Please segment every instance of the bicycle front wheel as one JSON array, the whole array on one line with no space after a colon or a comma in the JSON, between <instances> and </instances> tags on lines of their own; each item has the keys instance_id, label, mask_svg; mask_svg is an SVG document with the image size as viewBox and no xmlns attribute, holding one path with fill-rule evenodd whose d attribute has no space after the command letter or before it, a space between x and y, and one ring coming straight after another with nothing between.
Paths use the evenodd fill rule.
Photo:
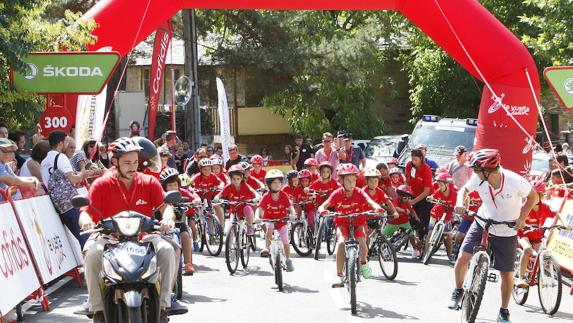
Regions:
<instances>
[{"instance_id":1,"label":"bicycle front wheel","mask_svg":"<svg viewBox=\"0 0 573 323\"><path fill-rule=\"evenodd\" d=\"M383 274L387 279L392 280L397 276L398 270L398 264L395 250L391 244L384 238L380 238L377 248L378 250L378 258L379 264Z\"/></svg>"},{"instance_id":2,"label":"bicycle front wheel","mask_svg":"<svg viewBox=\"0 0 573 323\"><path fill-rule=\"evenodd\" d=\"M239 260L239 243L237 235L237 230L236 225L232 225L227 234L226 242L225 255L227 267L231 275L237 271Z\"/></svg>"},{"instance_id":3,"label":"bicycle front wheel","mask_svg":"<svg viewBox=\"0 0 573 323\"><path fill-rule=\"evenodd\" d=\"M522 288L516 287L518 286L514 284L513 290L512 292L512 296L515 302L519 305L524 305L527 300L529 292L529 286ZM520 266L521 260L523 255L523 251L521 249L517 249L515 262L514 263L514 277L515 279L519 278Z\"/></svg>"},{"instance_id":4,"label":"bicycle front wheel","mask_svg":"<svg viewBox=\"0 0 573 323\"><path fill-rule=\"evenodd\" d=\"M556 260L550 255L539 255L544 257L540 262L537 279L538 281L538 293L541 306L544 312L549 315L555 314L558 310L560 305L562 294L562 280L560 267Z\"/></svg>"},{"instance_id":5,"label":"bicycle front wheel","mask_svg":"<svg viewBox=\"0 0 573 323\"><path fill-rule=\"evenodd\" d=\"M489 262L485 256L481 256L478 260L478 262L472 273L471 283L467 290L465 290L462 302L462 322L474 323L478 313L484 293L487 280L489 266Z\"/></svg>"},{"instance_id":6,"label":"bicycle front wheel","mask_svg":"<svg viewBox=\"0 0 573 323\"><path fill-rule=\"evenodd\" d=\"M325 239L327 244L327 250L329 255L333 255L336 247L337 238L336 235L336 228L334 224L335 223L330 222L329 224L327 221L326 227L327 225L326 235Z\"/></svg>"},{"instance_id":7,"label":"bicycle front wheel","mask_svg":"<svg viewBox=\"0 0 573 323\"><path fill-rule=\"evenodd\" d=\"M247 268L250 259L251 247L251 238L247 236L246 231L242 231L240 235L241 242L240 251L241 265L242 263L243 268Z\"/></svg>"},{"instance_id":8,"label":"bicycle front wheel","mask_svg":"<svg viewBox=\"0 0 573 323\"><path fill-rule=\"evenodd\" d=\"M283 292L283 283L282 270L282 266L279 252L278 252L273 256L274 258L274 262L275 280L278 287L279 291Z\"/></svg>"},{"instance_id":9,"label":"bicycle front wheel","mask_svg":"<svg viewBox=\"0 0 573 323\"><path fill-rule=\"evenodd\" d=\"M312 240L312 235L308 235L310 230L305 230L305 225L301 222L294 224L291 233L291 237L292 245L296 253L301 256L306 257L312 253L312 249L310 245L310 240Z\"/></svg>"},{"instance_id":10,"label":"bicycle front wheel","mask_svg":"<svg viewBox=\"0 0 573 323\"><path fill-rule=\"evenodd\" d=\"M424 255L423 260L424 265L428 265L430 260L433 255L439 248L443 232L443 224L439 223L434 227L434 228L430 237L429 242Z\"/></svg>"},{"instance_id":11,"label":"bicycle front wheel","mask_svg":"<svg viewBox=\"0 0 573 323\"><path fill-rule=\"evenodd\" d=\"M314 255L314 259L318 261L319 256L319 252L323 238L324 234L323 235L326 219L320 217L319 222L318 230L315 231L316 239L315 244Z\"/></svg>"},{"instance_id":12,"label":"bicycle front wheel","mask_svg":"<svg viewBox=\"0 0 573 323\"><path fill-rule=\"evenodd\" d=\"M348 263L346 272L348 283L348 290L350 294L350 299L351 311L352 315L357 313L357 303L356 290L358 270L357 265L358 267L357 261L358 259L357 250L352 248L347 251L347 261Z\"/></svg>"},{"instance_id":13,"label":"bicycle front wheel","mask_svg":"<svg viewBox=\"0 0 573 323\"><path fill-rule=\"evenodd\" d=\"M206 222L206 233L205 237L207 250L211 256L218 256L222 250L223 244L223 228L218 219L214 216L209 216Z\"/></svg>"}]
</instances>

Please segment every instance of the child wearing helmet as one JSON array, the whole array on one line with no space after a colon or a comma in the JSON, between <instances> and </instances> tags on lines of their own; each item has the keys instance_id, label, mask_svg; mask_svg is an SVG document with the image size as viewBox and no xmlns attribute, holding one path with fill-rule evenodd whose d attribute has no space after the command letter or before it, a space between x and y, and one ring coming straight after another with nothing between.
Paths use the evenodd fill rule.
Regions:
<instances>
[{"instance_id":1,"label":"child wearing helmet","mask_svg":"<svg viewBox=\"0 0 573 323\"><path fill-rule=\"evenodd\" d=\"M381 176L379 182L379 187L385 191L387 195L391 198L396 198L396 192L392 184L391 177L390 179L389 172L389 168L387 164L385 163L379 163L376 165L376 169L380 172Z\"/></svg>"},{"instance_id":2,"label":"child wearing helmet","mask_svg":"<svg viewBox=\"0 0 573 323\"><path fill-rule=\"evenodd\" d=\"M375 169L369 168L364 169L364 175L367 185L363 187L363 189L373 201L386 210L388 214L393 215L396 219L398 216L392 202L388 197L384 191L379 187L379 181L381 176L379 171ZM375 218L373 219L367 219L368 226L366 228L367 237L371 234L373 229L379 228L380 220Z\"/></svg>"},{"instance_id":3,"label":"child wearing helmet","mask_svg":"<svg viewBox=\"0 0 573 323\"><path fill-rule=\"evenodd\" d=\"M394 157L390 158L389 158L386 163L388 167L389 170L392 170L394 168L398 168L398 159Z\"/></svg>"},{"instance_id":4,"label":"child wearing helmet","mask_svg":"<svg viewBox=\"0 0 573 323\"><path fill-rule=\"evenodd\" d=\"M389 170L389 177L391 181L391 185L396 189L401 185L403 185L405 181L401 171L399 168L395 167Z\"/></svg>"},{"instance_id":5,"label":"child wearing helmet","mask_svg":"<svg viewBox=\"0 0 573 323\"><path fill-rule=\"evenodd\" d=\"M319 167L320 179L313 182L309 187L309 189L319 192L316 198L316 204L321 205L336 189L340 188L340 183L332 178L333 169L329 162L325 161L326 162L321 163Z\"/></svg>"},{"instance_id":6,"label":"child wearing helmet","mask_svg":"<svg viewBox=\"0 0 573 323\"><path fill-rule=\"evenodd\" d=\"M253 166L248 162L240 162L239 164L244 170L245 181L247 185L257 191L264 191L265 189L265 185L260 181L253 176L252 175Z\"/></svg>"},{"instance_id":7,"label":"child wearing helmet","mask_svg":"<svg viewBox=\"0 0 573 323\"><path fill-rule=\"evenodd\" d=\"M435 203L430 212L430 220L428 229L428 233L426 237L426 247L429 248L429 240L434 226L442 217L445 213L444 223L445 221L444 235L444 240L449 261L455 261L456 257L452 252L452 237L451 233L452 229L452 221L454 220L453 213L453 209L457 200L457 190L454 185L451 175L448 173L440 173L435 178L438 187L428 199L435 199L446 205ZM425 252L430 252L427 248Z\"/></svg>"},{"instance_id":8,"label":"child wearing helmet","mask_svg":"<svg viewBox=\"0 0 573 323\"><path fill-rule=\"evenodd\" d=\"M284 176L281 170L273 169L266 173L265 182L268 187L269 191L264 194L257 208L258 218L263 219L286 219L290 214L295 214L291 202L287 194L282 191ZM278 232L282 241L286 258L286 265L289 272L294 270L290 256L290 245L288 233L288 226L286 222L277 222L275 223L266 223L265 247L261 252L261 257L268 257L271 240L274 230Z\"/></svg>"},{"instance_id":9,"label":"child wearing helmet","mask_svg":"<svg viewBox=\"0 0 573 323\"><path fill-rule=\"evenodd\" d=\"M318 161L314 158L308 158L304 163L305 169L309 170L311 174L310 182L312 183L319 179L319 175L318 170L319 165Z\"/></svg>"},{"instance_id":10,"label":"child wearing helmet","mask_svg":"<svg viewBox=\"0 0 573 323\"><path fill-rule=\"evenodd\" d=\"M250 173L251 173L252 178L253 177L261 182L265 182L265 176L267 172L263 167L264 160L262 156L258 155L255 155L251 157L250 162L252 164L253 168Z\"/></svg>"},{"instance_id":11,"label":"child wearing helmet","mask_svg":"<svg viewBox=\"0 0 573 323\"><path fill-rule=\"evenodd\" d=\"M383 230L383 235L388 239L400 228L410 232L409 240L412 247L412 258L415 259L421 255L421 251L413 230L410 221L410 216L415 221L420 222L419 218L409 201L413 198L413 190L407 185L401 185L396 190L397 196L394 200L393 204L399 217L389 220Z\"/></svg>"},{"instance_id":12,"label":"child wearing helmet","mask_svg":"<svg viewBox=\"0 0 573 323\"><path fill-rule=\"evenodd\" d=\"M287 182L287 185L284 186L283 191L284 192L288 195L292 202L293 199L294 201L294 195L295 189L299 186L299 182L298 173L296 170L292 170L286 173Z\"/></svg>"},{"instance_id":13,"label":"child wearing helmet","mask_svg":"<svg viewBox=\"0 0 573 323\"><path fill-rule=\"evenodd\" d=\"M529 285L525 277L526 270L530 259L534 252L538 252L542 241L544 232L540 229L533 229L529 230L518 230L518 242L523 251L523 255L521 259L519 274L518 278L515 283L516 286L520 288L525 288ZM537 205L535 205L526 218L526 225L534 225L543 226L546 222L546 220L555 218L556 213L552 211L549 205L544 202L546 187L544 182L537 180L531 184L539 196L539 201Z\"/></svg>"},{"instance_id":14,"label":"child wearing helmet","mask_svg":"<svg viewBox=\"0 0 573 323\"><path fill-rule=\"evenodd\" d=\"M308 189L311 183L311 179L312 175L308 169L302 169L298 174L299 183L300 183L298 187L294 189L293 193L296 213L297 213L297 217L301 217L302 210L304 210L309 227L314 231L314 221L315 217L316 209L315 203L307 203L311 200L314 199L314 195L308 193Z\"/></svg>"},{"instance_id":15,"label":"child wearing helmet","mask_svg":"<svg viewBox=\"0 0 573 323\"><path fill-rule=\"evenodd\" d=\"M454 243L452 247L452 252L455 256L459 253L459 249L463 240L471 225L475 219L474 217L466 214L462 214L461 219L454 237ZM477 212L482 203L481 199L477 191L472 191L474 192L469 193L465 204L468 209L472 212Z\"/></svg>"},{"instance_id":16,"label":"child wearing helmet","mask_svg":"<svg viewBox=\"0 0 573 323\"><path fill-rule=\"evenodd\" d=\"M363 190L356 187L356 182L359 171L355 165L351 164L341 164L338 169L338 176L342 181L342 187L333 192L327 200L319 207L318 211L322 214L328 209L334 208L335 212L340 213L344 215L365 212L370 210L374 210L380 213L385 211L371 199ZM368 248L366 242L366 237L364 229L366 225L366 219L364 215L353 220L354 232L355 238L359 241L360 267L361 273L365 278L369 278L371 274L371 270L368 265L367 258ZM344 265L345 251L344 241L348 239L349 235L350 220L346 218L335 217L333 222L337 225L338 246L336 259L337 267L337 273L339 277L344 277L343 267Z\"/></svg>"},{"instance_id":17,"label":"child wearing helmet","mask_svg":"<svg viewBox=\"0 0 573 323\"><path fill-rule=\"evenodd\" d=\"M226 174L225 175L225 170L223 167L223 160L216 154L211 157L212 163L212 173L215 174L224 185L228 184L229 180Z\"/></svg>"},{"instance_id":18,"label":"child wearing helmet","mask_svg":"<svg viewBox=\"0 0 573 323\"><path fill-rule=\"evenodd\" d=\"M235 202L242 202L252 200L260 200L260 195L252 188L246 184L245 180L244 169L239 163L230 167L228 171L230 178L230 183L226 185L220 193L215 197L214 202L217 202L222 199ZM252 236L254 233L254 229L252 225L254 220L254 211L252 205L240 205L237 210L237 214L239 218L247 217L247 235ZM234 206L231 206L229 210L230 214L234 213Z\"/></svg>"},{"instance_id":19,"label":"child wearing helmet","mask_svg":"<svg viewBox=\"0 0 573 323\"><path fill-rule=\"evenodd\" d=\"M189 233L189 229L186 222L185 217L194 215L195 211L194 209L189 209L185 215L175 212L177 218L175 226L180 230L181 236L181 244L184 260L183 275L192 275L195 271L192 262L193 249L191 246L191 237ZM179 191L183 197L186 197L195 204L198 205L201 203L201 198L191 190L188 190L181 187L181 183L178 171L172 168L166 168L161 172L160 177L161 184L165 192L175 191ZM198 235L196 228L192 232L196 238ZM194 221L190 219L192 228L195 227Z\"/></svg>"}]
</instances>

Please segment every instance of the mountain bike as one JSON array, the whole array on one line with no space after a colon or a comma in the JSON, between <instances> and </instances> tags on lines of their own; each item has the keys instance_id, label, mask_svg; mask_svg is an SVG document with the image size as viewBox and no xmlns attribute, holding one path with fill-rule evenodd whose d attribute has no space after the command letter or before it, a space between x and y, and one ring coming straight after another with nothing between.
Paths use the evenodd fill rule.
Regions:
<instances>
[{"instance_id":1,"label":"mountain bike","mask_svg":"<svg viewBox=\"0 0 573 323\"><path fill-rule=\"evenodd\" d=\"M384 225L388 218L387 216L380 216L378 220L378 224L372 233L368 238L368 260L377 257L379 264L383 274L387 279L392 280L397 276L398 270L398 264L395 250L393 245L387 240L382 231Z\"/></svg>"},{"instance_id":2,"label":"mountain bike","mask_svg":"<svg viewBox=\"0 0 573 323\"><path fill-rule=\"evenodd\" d=\"M423 256L422 261L424 265L428 265L431 258L439 249L444 239L445 230L450 226L451 228L451 223L445 222L448 211L452 210L452 207L451 207L442 201L428 197L427 201L432 203L441 205L446 209L443 213L439 220L434 226L431 234L425 247Z\"/></svg>"},{"instance_id":3,"label":"mountain bike","mask_svg":"<svg viewBox=\"0 0 573 323\"><path fill-rule=\"evenodd\" d=\"M197 228L201 238L200 251L201 253L203 249L206 245L208 253L212 256L218 256L222 250L224 242L224 228L225 224L220 222L214 211L210 198L208 198L209 193L214 193L221 190L217 188L204 190L198 189L194 190L202 196L202 207L197 210L195 220L198 226Z\"/></svg>"},{"instance_id":4,"label":"mountain bike","mask_svg":"<svg viewBox=\"0 0 573 323\"><path fill-rule=\"evenodd\" d=\"M291 244L298 255L305 257L311 254L316 245L315 236L313 231L308 222L306 214L303 208L307 205L314 204L315 200L313 198L298 202L298 203L301 210L301 214L292 227L290 234L290 238Z\"/></svg>"},{"instance_id":5,"label":"mountain bike","mask_svg":"<svg viewBox=\"0 0 573 323\"><path fill-rule=\"evenodd\" d=\"M278 231L275 229L273 235L269 249L269 261L274 273L275 281L278 287L279 291L283 292L283 271L286 271L286 257L284 247ZM284 223L289 221L289 217L281 219L261 219L266 223L277 223L282 222Z\"/></svg>"}]
</instances>

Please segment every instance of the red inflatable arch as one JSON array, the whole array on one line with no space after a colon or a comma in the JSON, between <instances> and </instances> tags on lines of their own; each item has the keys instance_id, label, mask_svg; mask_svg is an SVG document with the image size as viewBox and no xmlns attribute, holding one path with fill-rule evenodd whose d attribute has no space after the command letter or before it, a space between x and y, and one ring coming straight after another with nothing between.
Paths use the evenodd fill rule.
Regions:
<instances>
[{"instance_id":1,"label":"red inflatable arch","mask_svg":"<svg viewBox=\"0 0 573 323\"><path fill-rule=\"evenodd\" d=\"M539 80L536 66L527 49L505 26L475 0L288 0L283 1L269 0L102 0L85 14L83 18L94 18L99 25L93 32L98 42L89 49L93 50L109 46L123 55L128 54L134 46L151 34L161 24L180 10L185 8L234 9L291 9L314 10L328 9L335 10L395 10L400 12L424 32L476 78L489 83L495 94L503 98L502 105L492 100L492 94L487 85L484 89L480 106L479 121L475 148L498 148L502 153L504 166L515 171L524 171L529 168L531 157L531 146L528 142L528 137L510 117L506 111L510 112L531 136L535 133L538 113L525 72L527 68L531 77L535 94L539 99ZM482 75L476 69L462 48L462 43ZM448 20L441 14L440 6ZM458 41L452 27L459 37Z\"/></svg>"}]
</instances>

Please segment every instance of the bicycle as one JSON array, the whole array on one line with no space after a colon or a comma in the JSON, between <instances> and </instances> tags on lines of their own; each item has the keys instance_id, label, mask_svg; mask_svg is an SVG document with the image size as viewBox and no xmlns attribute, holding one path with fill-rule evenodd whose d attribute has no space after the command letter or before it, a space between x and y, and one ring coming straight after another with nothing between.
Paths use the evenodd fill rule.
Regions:
<instances>
[{"instance_id":1,"label":"bicycle","mask_svg":"<svg viewBox=\"0 0 573 323\"><path fill-rule=\"evenodd\" d=\"M446 223L445 220L448 211L452 210L453 208L443 202L443 201L429 197L428 196L427 201L433 203L443 206L446 210L442 215L439 220L434 226L431 234L427 244L425 247L423 256L422 261L424 265L428 265L431 258L439 249L444 239L444 233L446 226L450 223Z\"/></svg>"},{"instance_id":2,"label":"bicycle","mask_svg":"<svg viewBox=\"0 0 573 323\"><path fill-rule=\"evenodd\" d=\"M357 314L357 306L356 287L357 283L361 281L360 275L359 254L359 243L354 234L354 229L353 220L361 216L374 217L381 217L378 213L372 212L367 212L344 215L340 213L328 213L323 217L335 217L349 219L348 231L349 229L349 238L344 242L345 248L345 256L344 269L345 275L341 284L334 284L333 287L346 287L346 288L350 295L351 314Z\"/></svg>"},{"instance_id":3,"label":"bicycle","mask_svg":"<svg viewBox=\"0 0 573 323\"><path fill-rule=\"evenodd\" d=\"M318 228L314 233L314 259L318 260L319 256L319 252L323 241L326 241L328 254L332 255L334 252L336 244L336 237L335 228L331 220L323 218L321 215L317 214L315 219L315 223L318 223ZM327 194L323 194L318 191L309 189L309 193L316 195L320 195L322 199L323 198L327 198L329 196Z\"/></svg>"},{"instance_id":4,"label":"bicycle","mask_svg":"<svg viewBox=\"0 0 573 323\"><path fill-rule=\"evenodd\" d=\"M484 218L473 212L467 212L467 215L472 216L483 221L485 224L480 244L474 248L474 253L470 261L469 268L469 275L466 276L463 286L463 294L460 307L462 310L462 322L474 323L478 313L485 290L486 281L497 282L498 279L496 273L488 273L491 260L488 250L489 242L489 228L493 225L506 225L510 227L514 227L516 222L498 221Z\"/></svg>"},{"instance_id":5,"label":"bicycle","mask_svg":"<svg viewBox=\"0 0 573 323\"><path fill-rule=\"evenodd\" d=\"M558 311L560 305L562 294L562 280L560 267L556 259L553 258L551 251L547 249L547 238L544 237L538 252L536 252L530 257L526 272L526 280L529 285L523 289L514 284L512 295L515 301L519 305L523 305L527 300L529 293L529 287L538 286L538 295L541 306L545 314L552 315ZM546 231L555 229L571 231L571 228L563 225L554 225L546 227L535 225L527 225L526 229L538 229L543 230L545 236ZM523 255L523 250L518 247L514 269L515 277L519 278L521 260Z\"/></svg>"},{"instance_id":6,"label":"bicycle","mask_svg":"<svg viewBox=\"0 0 573 323\"><path fill-rule=\"evenodd\" d=\"M296 221L291 230L290 235L291 244L298 255L305 257L311 254L316 245L315 236L313 231L309 224L303 207L309 204L314 204L314 199L308 199L303 201L298 202L298 204L301 209L301 215Z\"/></svg>"},{"instance_id":7,"label":"bicycle","mask_svg":"<svg viewBox=\"0 0 573 323\"><path fill-rule=\"evenodd\" d=\"M387 239L390 243L396 252L407 249L410 237L415 231L414 227L408 228L410 229L398 228L396 231L391 237ZM423 244L416 240L418 245L422 245ZM413 219L413 217L411 216L408 218Z\"/></svg>"},{"instance_id":8,"label":"bicycle","mask_svg":"<svg viewBox=\"0 0 573 323\"><path fill-rule=\"evenodd\" d=\"M271 242L269 250L269 259L271 267L273 270L275 278L275 283L277 284L279 291L283 292L283 271L286 271L286 257L284 247L279 234L277 230L274 230L273 236ZM289 217L281 219L261 219L266 223L270 223L289 222Z\"/></svg>"},{"instance_id":9,"label":"bicycle","mask_svg":"<svg viewBox=\"0 0 573 323\"><path fill-rule=\"evenodd\" d=\"M231 218L231 223L226 236L225 249L225 256L227 268L232 276L237 270L239 262L239 257L243 268L247 268L250 257L251 248L253 237L247 236L247 225L245 216L238 220L238 207L242 205L254 205L254 201L251 200L238 202L223 200L219 203L214 203L214 204L226 206L235 206Z\"/></svg>"},{"instance_id":10,"label":"bicycle","mask_svg":"<svg viewBox=\"0 0 573 323\"><path fill-rule=\"evenodd\" d=\"M388 218L387 216L381 216L378 220L378 224L372 233L368 238L368 260L373 257L377 256L379 264L383 274L387 279L392 280L396 278L398 271L398 265L396 251L390 241L386 239L382 231L382 229ZM379 224L381 220L383 223Z\"/></svg>"},{"instance_id":11,"label":"bicycle","mask_svg":"<svg viewBox=\"0 0 573 323\"><path fill-rule=\"evenodd\" d=\"M215 213L210 199L207 197L209 193L214 193L221 190L217 188L212 189L198 189L194 190L202 197L202 207L197 209L195 220L198 225L198 230L201 238L200 251L201 253L206 245L208 253L212 256L218 256L222 250L224 242L224 223L221 223Z\"/></svg>"}]
</instances>

